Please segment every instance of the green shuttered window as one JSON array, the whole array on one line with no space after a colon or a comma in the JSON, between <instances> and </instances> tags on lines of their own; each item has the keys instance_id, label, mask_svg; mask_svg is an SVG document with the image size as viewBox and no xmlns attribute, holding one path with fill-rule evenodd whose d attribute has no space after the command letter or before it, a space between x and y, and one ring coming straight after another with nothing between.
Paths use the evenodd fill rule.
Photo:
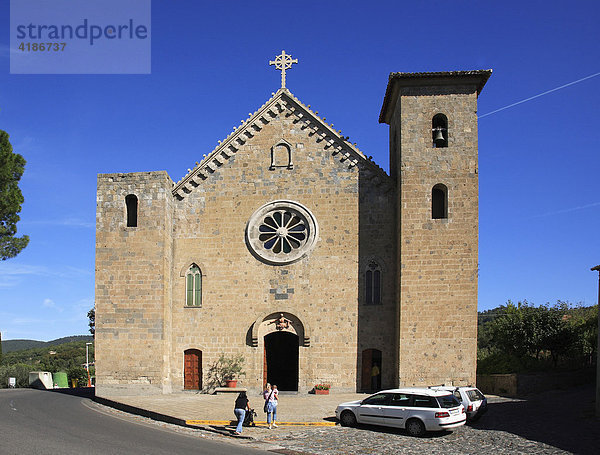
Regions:
<instances>
[{"instance_id":1,"label":"green shuttered window","mask_svg":"<svg viewBox=\"0 0 600 455\"><path fill-rule=\"evenodd\" d=\"M186 277L186 306L190 306L199 307L202 305L202 275L200 270L198 266L192 265L188 271Z\"/></svg>"}]
</instances>

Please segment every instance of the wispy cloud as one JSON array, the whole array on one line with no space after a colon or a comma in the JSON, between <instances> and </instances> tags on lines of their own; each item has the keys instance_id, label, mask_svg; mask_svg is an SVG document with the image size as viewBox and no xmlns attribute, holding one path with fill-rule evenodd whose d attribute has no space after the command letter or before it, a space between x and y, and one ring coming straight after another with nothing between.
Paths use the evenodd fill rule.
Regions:
<instances>
[{"instance_id":1,"label":"wispy cloud","mask_svg":"<svg viewBox=\"0 0 600 455\"><path fill-rule=\"evenodd\" d=\"M568 213L577 211L600 206L600 202L596 202L589 204L575 207L563 209L542 214L533 216L530 218L538 218L557 215L560 214Z\"/></svg>"},{"instance_id":2,"label":"wispy cloud","mask_svg":"<svg viewBox=\"0 0 600 455\"><path fill-rule=\"evenodd\" d=\"M33 225L56 226L63 226L70 227L91 229L95 229L95 220L92 222L78 218L67 218L60 220L43 220L21 221L21 225Z\"/></svg>"},{"instance_id":3,"label":"wispy cloud","mask_svg":"<svg viewBox=\"0 0 600 455\"><path fill-rule=\"evenodd\" d=\"M70 320L75 321L80 321L82 320L87 322L88 320L87 314L90 309L94 307L95 303L93 296L92 297L84 298L77 301L72 304L70 314L72 315Z\"/></svg>"},{"instance_id":4,"label":"wispy cloud","mask_svg":"<svg viewBox=\"0 0 600 455\"><path fill-rule=\"evenodd\" d=\"M9 321L11 323L10 324L19 326L24 325L29 325L45 323L50 323L50 325L53 321L46 318L32 318L16 317Z\"/></svg>"},{"instance_id":5,"label":"wispy cloud","mask_svg":"<svg viewBox=\"0 0 600 455\"><path fill-rule=\"evenodd\" d=\"M0 288L6 288L13 287L20 283L23 277L31 275L36 276L50 276L49 270L45 267L25 265L18 265L14 266L4 263L0 263Z\"/></svg>"},{"instance_id":6,"label":"wispy cloud","mask_svg":"<svg viewBox=\"0 0 600 455\"><path fill-rule=\"evenodd\" d=\"M53 300L49 298L45 298L42 303L42 306L46 308L51 309L54 311L61 313L64 311L64 307L63 309L62 306L57 305Z\"/></svg>"},{"instance_id":7,"label":"wispy cloud","mask_svg":"<svg viewBox=\"0 0 600 455\"><path fill-rule=\"evenodd\" d=\"M93 271L86 269L82 269L74 267L66 267L59 269L51 269L45 266L39 266L23 264L17 265L13 265L10 263L0 263L0 288L7 288L17 286L26 276L37 276L63 278L73 278L92 275Z\"/></svg>"},{"instance_id":8,"label":"wispy cloud","mask_svg":"<svg viewBox=\"0 0 600 455\"><path fill-rule=\"evenodd\" d=\"M26 135L20 138L20 139L13 143L13 149L18 153L25 155L30 155L31 153L39 150L36 140L33 136Z\"/></svg>"}]
</instances>

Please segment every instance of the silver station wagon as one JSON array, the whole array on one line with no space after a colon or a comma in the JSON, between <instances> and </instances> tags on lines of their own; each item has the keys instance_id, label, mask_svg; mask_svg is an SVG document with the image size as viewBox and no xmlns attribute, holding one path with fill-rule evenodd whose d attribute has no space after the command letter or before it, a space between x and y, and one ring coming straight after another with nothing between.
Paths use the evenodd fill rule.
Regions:
<instances>
[{"instance_id":1,"label":"silver station wagon","mask_svg":"<svg viewBox=\"0 0 600 455\"><path fill-rule=\"evenodd\" d=\"M424 388L401 388L381 391L364 399L340 404L336 409L336 417L343 426L352 426L357 423L387 426L405 429L411 436L422 436L428 431L438 431L452 429L464 425L466 421L466 416L464 407L451 392Z\"/></svg>"}]
</instances>

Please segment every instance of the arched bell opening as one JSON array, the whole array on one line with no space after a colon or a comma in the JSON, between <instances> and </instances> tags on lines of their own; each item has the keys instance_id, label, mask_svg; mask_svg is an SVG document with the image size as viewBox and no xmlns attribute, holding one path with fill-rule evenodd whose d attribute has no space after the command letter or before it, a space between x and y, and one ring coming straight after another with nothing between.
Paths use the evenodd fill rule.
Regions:
<instances>
[{"instance_id":1,"label":"arched bell opening","mask_svg":"<svg viewBox=\"0 0 600 455\"><path fill-rule=\"evenodd\" d=\"M443 114L439 113L434 116L432 120L432 135L433 147L437 148L444 147L448 147L448 121L447 117Z\"/></svg>"}]
</instances>

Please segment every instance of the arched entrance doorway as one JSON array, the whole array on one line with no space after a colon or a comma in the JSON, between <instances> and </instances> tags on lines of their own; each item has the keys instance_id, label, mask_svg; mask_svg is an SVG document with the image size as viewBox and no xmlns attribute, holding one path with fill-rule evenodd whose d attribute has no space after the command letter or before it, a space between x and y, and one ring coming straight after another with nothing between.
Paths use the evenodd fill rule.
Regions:
<instances>
[{"instance_id":1,"label":"arched entrance doorway","mask_svg":"<svg viewBox=\"0 0 600 455\"><path fill-rule=\"evenodd\" d=\"M374 349L367 349L362 352L362 363L361 386L362 391L377 391L381 389L382 354L380 350Z\"/></svg>"},{"instance_id":2,"label":"arched entrance doorway","mask_svg":"<svg viewBox=\"0 0 600 455\"><path fill-rule=\"evenodd\" d=\"M277 385L279 391L298 391L298 378L299 338L296 334L289 332L272 332L264 336L264 384L269 383Z\"/></svg>"},{"instance_id":3,"label":"arched entrance doorway","mask_svg":"<svg viewBox=\"0 0 600 455\"><path fill-rule=\"evenodd\" d=\"M184 389L189 390L200 390L202 387L202 351L195 349L189 349L184 352Z\"/></svg>"}]
</instances>

